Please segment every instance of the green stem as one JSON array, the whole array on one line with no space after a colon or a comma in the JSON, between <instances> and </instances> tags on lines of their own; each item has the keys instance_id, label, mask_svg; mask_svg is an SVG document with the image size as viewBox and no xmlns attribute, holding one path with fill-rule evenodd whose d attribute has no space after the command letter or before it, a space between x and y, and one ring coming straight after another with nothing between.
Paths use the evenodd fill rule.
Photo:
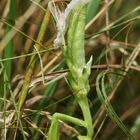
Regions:
<instances>
[{"instance_id":1,"label":"green stem","mask_svg":"<svg viewBox=\"0 0 140 140\"><path fill-rule=\"evenodd\" d=\"M16 11L16 0L11 0L10 3L10 4L9 19L13 19L14 20L9 20L9 24L14 25L15 24L14 21L15 23ZM13 56L13 39L12 39L5 48L4 57L5 58L9 58ZM8 77L9 80L11 76L12 62L10 59L9 61L8 61L4 63L5 69L7 73ZM12 27L7 26L6 33L10 31L12 28Z\"/></svg>"},{"instance_id":2,"label":"green stem","mask_svg":"<svg viewBox=\"0 0 140 140\"><path fill-rule=\"evenodd\" d=\"M34 54L31 58L30 62L27 68L26 75L25 73L25 78L22 89L21 90L19 99L18 104L18 111L20 111L25 100L27 95L30 83L33 73L34 68L35 66L36 60L37 60L35 55ZM49 22L50 17L50 13L47 9L47 12L46 12L44 17L43 20L40 31L38 36L37 41L37 43L38 41L41 45L44 38L46 29L46 28ZM38 52L41 48L41 46L40 45L36 43L35 46L35 47L37 50ZM35 49L34 52L36 51Z\"/></svg>"}]
</instances>

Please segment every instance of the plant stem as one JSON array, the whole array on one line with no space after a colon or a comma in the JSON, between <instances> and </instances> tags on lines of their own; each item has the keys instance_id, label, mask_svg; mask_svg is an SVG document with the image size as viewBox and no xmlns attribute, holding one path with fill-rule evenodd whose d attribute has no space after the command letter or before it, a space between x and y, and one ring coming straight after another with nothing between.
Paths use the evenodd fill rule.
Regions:
<instances>
[{"instance_id":1,"label":"plant stem","mask_svg":"<svg viewBox=\"0 0 140 140\"><path fill-rule=\"evenodd\" d=\"M10 3L10 4L9 19L13 19L14 20L9 20L9 24L14 25L15 24L14 21L15 23L16 11L16 0L11 0ZM7 45L5 49L4 56L4 58L9 58L13 56L13 38ZM5 62L4 65L7 72L8 78L9 80L11 76L12 62L10 59L9 61ZM7 28L6 33L10 31L12 28L12 27L7 26Z\"/></svg>"},{"instance_id":2,"label":"plant stem","mask_svg":"<svg viewBox=\"0 0 140 140\"><path fill-rule=\"evenodd\" d=\"M36 55L33 55L30 60L29 64L27 68L24 81L23 86L19 95L21 96L19 96L18 107L18 111L20 111L25 100L28 92L29 87L33 73L33 72L37 58ZM37 41L39 44L36 43L35 46L35 47L37 50L38 52L41 48L41 46L39 45L40 44L42 44L44 37L47 25L48 25L50 17L50 12L47 10L43 19L43 20L40 31L38 36ZM35 52L36 52L35 48L34 51Z\"/></svg>"}]
</instances>

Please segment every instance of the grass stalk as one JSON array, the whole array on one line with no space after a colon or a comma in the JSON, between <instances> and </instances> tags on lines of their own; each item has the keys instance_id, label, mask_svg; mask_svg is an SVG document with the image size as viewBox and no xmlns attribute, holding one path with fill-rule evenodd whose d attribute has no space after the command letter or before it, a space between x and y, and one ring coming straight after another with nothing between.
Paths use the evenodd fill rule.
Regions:
<instances>
[{"instance_id":1,"label":"grass stalk","mask_svg":"<svg viewBox=\"0 0 140 140\"><path fill-rule=\"evenodd\" d=\"M27 68L24 81L23 86L20 93L19 94L18 107L18 111L20 111L26 98L28 91L31 80L33 73L34 68L37 58L37 56L33 55L30 60L29 64ZM43 19L43 20L39 33L37 40L37 43L38 41L41 45L43 42L43 41L45 34L46 29L50 19L50 12L47 10ZM35 44L37 51L40 51L41 47L39 44ZM34 52L36 51L35 49Z\"/></svg>"},{"instance_id":2,"label":"grass stalk","mask_svg":"<svg viewBox=\"0 0 140 140\"><path fill-rule=\"evenodd\" d=\"M11 0L10 3L10 4L9 19L13 19L14 20L9 20L9 24L13 26L15 24L16 12L16 0ZM13 56L13 39L11 39L5 48L4 57L4 58L8 58ZM12 61L10 60L4 63L5 69L7 72L8 77L10 80L11 75L12 65ZM7 33L13 28L8 26L7 26L6 34Z\"/></svg>"}]
</instances>

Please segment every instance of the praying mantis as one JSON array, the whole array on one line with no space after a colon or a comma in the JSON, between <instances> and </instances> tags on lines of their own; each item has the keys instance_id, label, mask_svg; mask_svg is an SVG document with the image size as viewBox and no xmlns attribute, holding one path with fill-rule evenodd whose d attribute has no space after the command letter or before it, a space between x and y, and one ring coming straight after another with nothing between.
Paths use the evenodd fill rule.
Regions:
<instances>
[{"instance_id":1,"label":"praying mantis","mask_svg":"<svg viewBox=\"0 0 140 140\"><path fill-rule=\"evenodd\" d=\"M83 114L83 120L74 117L59 113L55 113L52 117L51 121L51 125L48 134L48 140L59 140L59 129L58 120L67 121L82 127L86 128L87 132L86 136L81 135L77 137L80 140L91 140L93 135L93 130L92 119L90 111L90 107L89 107L87 95L89 91L89 85L88 80L90 73L90 69L92 61L92 56L86 65L85 59L84 42L85 21L87 8L87 4L91 1L89 0L72 0L67 6L67 7L63 12L61 11L57 11L55 5L55 1L50 1L48 5L51 12L53 16L56 21L57 30L58 30L57 36L54 42L54 46L57 47L61 47L62 49L63 54L64 58L69 70L69 73L67 77L67 80L69 84L73 94L80 107ZM67 32L66 41L64 36L64 34L65 36L66 30Z\"/></svg>"}]
</instances>

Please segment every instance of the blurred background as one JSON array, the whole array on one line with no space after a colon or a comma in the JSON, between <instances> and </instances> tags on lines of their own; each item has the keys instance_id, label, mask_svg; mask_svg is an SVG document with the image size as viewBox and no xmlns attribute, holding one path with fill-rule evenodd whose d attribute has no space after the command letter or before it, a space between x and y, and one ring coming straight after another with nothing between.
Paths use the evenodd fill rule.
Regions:
<instances>
[{"instance_id":1,"label":"blurred background","mask_svg":"<svg viewBox=\"0 0 140 140\"><path fill-rule=\"evenodd\" d=\"M6 139L9 140L13 139L18 140L27 139L38 140L47 138L47 134L50 124L50 116L57 112L62 113L82 119L82 113L77 103L74 98L67 82L66 77L68 71L62 53L61 48L54 49L53 42L56 37L57 33L56 23L47 7L49 0L0 0L0 135L2 140ZM92 71L89 82L90 84L90 91L88 95L90 107L93 119L93 123L95 130L93 140L124 140L128 138L121 129L110 118L108 114L108 110L100 100L96 89L97 81L96 82L97 77L102 71L107 70L109 71L105 79L105 86L107 98L113 107L118 116L133 135L136 140L140 139L140 63L140 0L91 0L88 6L85 33L85 43L86 61L88 61L91 55L93 56ZM72 124L64 122L60 122L61 127L60 132L61 140L76 140L76 137L79 133L84 134L86 130ZM19 121L13 120L17 110L21 92L24 86L27 87L27 95L22 106L20 114ZM45 9L47 9L47 19L48 23L44 31L43 36L38 42L38 36L45 13ZM64 11L69 1L59 0L55 3L58 10ZM34 45L40 46L37 52ZM33 72L29 73L29 68Z\"/></svg>"}]
</instances>

